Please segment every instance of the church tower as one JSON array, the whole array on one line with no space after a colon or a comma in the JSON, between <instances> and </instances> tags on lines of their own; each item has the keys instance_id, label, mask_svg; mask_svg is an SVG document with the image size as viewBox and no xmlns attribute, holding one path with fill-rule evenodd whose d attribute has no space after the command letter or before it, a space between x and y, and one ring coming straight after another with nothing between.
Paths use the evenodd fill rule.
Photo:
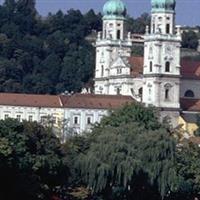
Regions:
<instances>
[{"instance_id":1,"label":"church tower","mask_svg":"<svg viewBox=\"0 0 200 200\"><path fill-rule=\"evenodd\" d=\"M121 88L117 86L111 87L110 78L112 75L112 71L111 67L116 60L120 57L130 57L131 53L131 48L132 44L130 38L130 34L127 33L126 28L126 8L124 4L121 0L108 0L105 4L103 8L103 23L102 32L99 31L96 43L96 58L95 77L94 82L95 80L95 94L116 94L120 93ZM121 64L117 68L116 74L122 74L123 72L130 75L130 68L122 67Z\"/></svg>"},{"instance_id":2,"label":"church tower","mask_svg":"<svg viewBox=\"0 0 200 200\"><path fill-rule=\"evenodd\" d=\"M143 73L144 77L143 88L143 102L147 105L152 105L159 108L163 111L169 112L174 111L174 113L180 109L180 56L181 38L181 34L179 29L175 30L175 7L176 3L175 0L152 0L151 23L150 31L148 27L147 28L145 37L144 52L144 66ZM172 112L168 115L172 116Z\"/></svg>"}]
</instances>

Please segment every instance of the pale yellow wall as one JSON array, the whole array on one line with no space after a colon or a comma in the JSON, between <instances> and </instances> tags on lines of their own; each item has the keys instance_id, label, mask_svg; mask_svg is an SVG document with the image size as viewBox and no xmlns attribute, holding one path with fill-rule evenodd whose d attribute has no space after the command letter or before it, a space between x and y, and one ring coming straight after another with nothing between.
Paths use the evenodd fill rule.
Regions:
<instances>
[{"instance_id":1,"label":"pale yellow wall","mask_svg":"<svg viewBox=\"0 0 200 200\"><path fill-rule=\"evenodd\" d=\"M178 120L178 124L181 125L182 125L182 129L190 135L193 135L194 133L198 128L198 126L194 123L188 123L180 116Z\"/></svg>"}]
</instances>

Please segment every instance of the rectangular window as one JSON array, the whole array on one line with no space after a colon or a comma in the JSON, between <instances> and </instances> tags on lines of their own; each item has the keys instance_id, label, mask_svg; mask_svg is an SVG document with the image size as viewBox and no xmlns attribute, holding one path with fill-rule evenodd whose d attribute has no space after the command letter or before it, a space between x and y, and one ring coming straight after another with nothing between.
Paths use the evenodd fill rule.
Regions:
<instances>
[{"instance_id":1,"label":"rectangular window","mask_svg":"<svg viewBox=\"0 0 200 200\"><path fill-rule=\"evenodd\" d=\"M73 122L75 125L79 124L79 120L77 116L75 116Z\"/></svg>"},{"instance_id":2,"label":"rectangular window","mask_svg":"<svg viewBox=\"0 0 200 200\"><path fill-rule=\"evenodd\" d=\"M91 117L87 117L87 124L90 125L91 123Z\"/></svg>"},{"instance_id":3,"label":"rectangular window","mask_svg":"<svg viewBox=\"0 0 200 200\"><path fill-rule=\"evenodd\" d=\"M166 24L166 33L169 34L170 32L170 24Z\"/></svg>"},{"instance_id":4,"label":"rectangular window","mask_svg":"<svg viewBox=\"0 0 200 200\"><path fill-rule=\"evenodd\" d=\"M155 33L155 24L153 24L152 33Z\"/></svg>"},{"instance_id":5,"label":"rectangular window","mask_svg":"<svg viewBox=\"0 0 200 200\"><path fill-rule=\"evenodd\" d=\"M6 119L10 117L8 116L10 115L6 114L4 115L4 119Z\"/></svg>"},{"instance_id":6,"label":"rectangular window","mask_svg":"<svg viewBox=\"0 0 200 200\"><path fill-rule=\"evenodd\" d=\"M153 68L153 64L151 60L150 62L149 71L152 72Z\"/></svg>"},{"instance_id":7,"label":"rectangular window","mask_svg":"<svg viewBox=\"0 0 200 200\"><path fill-rule=\"evenodd\" d=\"M104 75L104 66L102 64L101 69L101 77L105 76Z\"/></svg>"},{"instance_id":8,"label":"rectangular window","mask_svg":"<svg viewBox=\"0 0 200 200\"><path fill-rule=\"evenodd\" d=\"M28 121L31 122L33 121L33 116L31 115L28 116Z\"/></svg>"},{"instance_id":9,"label":"rectangular window","mask_svg":"<svg viewBox=\"0 0 200 200\"><path fill-rule=\"evenodd\" d=\"M165 64L165 72L170 72L170 62L167 61Z\"/></svg>"},{"instance_id":10,"label":"rectangular window","mask_svg":"<svg viewBox=\"0 0 200 200\"><path fill-rule=\"evenodd\" d=\"M120 95L121 91L120 88L115 89L118 91L116 91L117 95Z\"/></svg>"},{"instance_id":11,"label":"rectangular window","mask_svg":"<svg viewBox=\"0 0 200 200\"><path fill-rule=\"evenodd\" d=\"M121 39L121 31L119 30L117 30L117 39Z\"/></svg>"},{"instance_id":12,"label":"rectangular window","mask_svg":"<svg viewBox=\"0 0 200 200\"><path fill-rule=\"evenodd\" d=\"M16 117L19 122L21 121L21 115L17 115Z\"/></svg>"},{"instance_id":13,"label":"rectangular window","mask_svg":"<svg viewBox=\"0 0 200 200\"><path fill-rule=\"evenodd\" d=\"M53 117L52 119L52 123L55 124L56 124L56 117Z\"/></svg>"},{"instance_id":14,"label":"rectangular window","mask_svg":"<svg viewBox=\"0 0 200 200\"><path fill-rule=\"evenodd\" d=\"M45 116L41 116L41 123L45 123L46 119L46 117Z\"/></svg>"}]
</instances>

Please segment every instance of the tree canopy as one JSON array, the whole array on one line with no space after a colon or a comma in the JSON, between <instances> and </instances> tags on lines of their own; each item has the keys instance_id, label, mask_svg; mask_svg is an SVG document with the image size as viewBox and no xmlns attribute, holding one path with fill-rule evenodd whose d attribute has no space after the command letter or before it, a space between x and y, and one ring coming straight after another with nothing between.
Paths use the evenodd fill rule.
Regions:
<instances>
[{"instance_id":1,"label":"tree canopy","mask_svg":"<svg viewBox=\"0 0 200 200\"><path fill-rule=\"evenodd\" d=\"M4 121L0 120L0 174L1 182L0 197L5 200L16 199L28 199L32 200L39 199L50 199L54 188L58 185L67 184L67 182L69 171L64 161L64 154L62 150L59 141L49 129L44 128L40 125L36 123L25 122L21 123L15 120L8 119Z\"/></svg>"},{"instance_id":2,"label":"tree canopy","mask_svg":"<svg viewBox=\"0 0 200 200\"><path fill-rule=\"evenodd\" d=\"M152 108L144 108L140 105L128 105L118 111L111 113L110 117L105 117L99 125L93 129L90 138L90 144L87 150L78 156L78 162L80 169L85 181L94 192L99 193L106 196L106 199L116 199L118 194L122 195L125 199L132 199L133 194L135 199L149 199L149 196L154 195L154 199L159 199L165 196L170 191L174 191L177 181L177 176L175 166L175 153L176 143L169 130L166 126L159 123L157 115Z\"/></svg>"}]
</instances>

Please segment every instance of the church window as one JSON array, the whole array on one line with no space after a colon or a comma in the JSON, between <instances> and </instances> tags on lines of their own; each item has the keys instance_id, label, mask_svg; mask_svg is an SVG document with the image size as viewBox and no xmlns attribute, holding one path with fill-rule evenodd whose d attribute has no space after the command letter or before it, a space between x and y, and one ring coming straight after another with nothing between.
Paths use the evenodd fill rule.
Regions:
<instances>
[{"instance_id":1,"label":"church window","mask_svg":"<svg viewBox=\"0 0 200 200\"><path fill-rule=\"evenodd\" d=\"M121 26L121 24L117 24L117 26Z\"/></svg>"},{"instance_id":2,"label":"church window","mask_svg":"<svg viewBox=\"0 0 200 200\"><path fill-rule=\"evenodd\" d=\"M101 69L101 75L103 78L104 74L104 66L102 64Z\"/></svg>"},{"instance_id":3,"label":"church window","mask_svg":"<svg viewBox=\"0 0 200 200\"><path fill-rule=\"evenodd\" d=\"M170 24L166 24L166 33L169 34L170 32Z\"/></svg>"},{"instance_id":4,"label":"church window","mask_svg":"<svg viewBox=\"0 0 200 200\"><path fill-rule=\"evenodd\" d=\"M169 100L169 89L167 89L169 88L165 89L165 100Z\"/></svg>"},{"instance_id":5,"label":"church window","mask_svg":"<svg viewBox=\"0 0 200 200\"><path fill-rule=\"evenodd\" d=\"M109 26L112 27L113 27L113 23L110 23Z\"/></svg>"},{"instance_id":6,"label":"church window","mask_svg":"<svg viewBox=\"0 0 200 200\"><path fill-rule=\"evenodd\" d=\"M120 39L121 37L121 31L119 30L117 30L117 39Z\"/></svg>"},{"instance_id":7,"label":"church window","mask_svg":"<svg viewBox=\"0 0 200 200\"><path fill-rule=\"evenodd\" d=\"M150 62L149 71L152 72L153 68L153 64L151 60Z\"/></svg>"},{"instance_id":8,"label":"church window","mask_svg":"<svg viewBox=\"0 0 200 200\"><path fill-rule=\"evenodd\" d=\"M170 72L170 62L168 60L165 64L165 72Z\"/></svg>"},{"instance_id":9,"label":"church window","mask_svg":"<svg viewBox=\"0 0 200 200\"><path fill-rule=\"evenodd\" d=\"M186 97L194 98L193 97L195 96L193 91L191 90L187 90L184 95Z\"/></svg>"}]
</instances>

